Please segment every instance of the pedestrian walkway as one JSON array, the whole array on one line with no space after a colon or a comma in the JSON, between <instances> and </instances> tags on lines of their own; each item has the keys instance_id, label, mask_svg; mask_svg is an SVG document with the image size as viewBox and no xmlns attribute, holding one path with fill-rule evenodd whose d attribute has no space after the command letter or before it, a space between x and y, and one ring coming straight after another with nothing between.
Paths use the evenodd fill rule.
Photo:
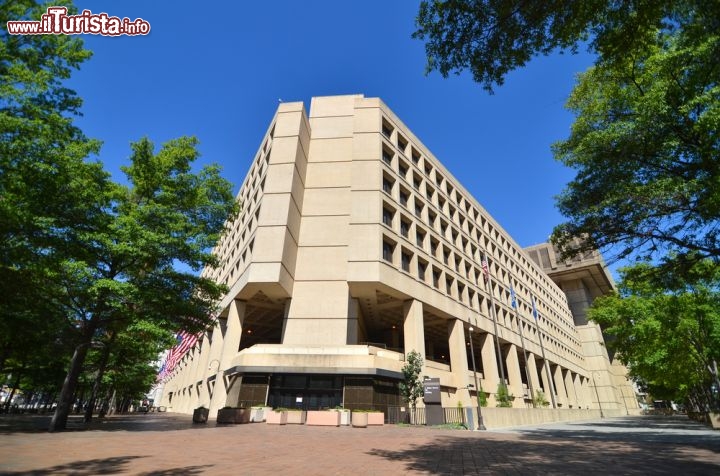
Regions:
<instances>
[{"instance_id":1,"label":"pedestrian walkway","mask_svg":"<svg viewBox=\"0 0 720 476\"><path fill-rule=\"evenodd\" d=\"M189 415L153 413L115 416L95 421L87 427L74 416L67 432L49 434L41 430L49 417L0 415L0 475L88 475L106 474L161 475L237 475L290 474L294 475L481 474L521 475L544 474L668 474L699 475L720 474L720 434L683 417L624 417L577 423L557 424L479 432L419 427L384 426L361 429L342 427L275 426L261 423L229 426L193 425Z\"/></svg>"}]
</instances>

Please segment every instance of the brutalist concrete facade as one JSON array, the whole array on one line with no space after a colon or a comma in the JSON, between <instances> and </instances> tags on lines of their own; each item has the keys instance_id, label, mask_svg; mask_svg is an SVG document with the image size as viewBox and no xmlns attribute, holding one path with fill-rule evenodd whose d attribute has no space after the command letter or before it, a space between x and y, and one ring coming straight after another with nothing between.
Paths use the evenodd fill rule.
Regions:
<instances>
[{"instance_id":1,"label":"brutalist concrete facade","mask_svg":"<svg viewBox=\"0 0 720 476\"><path fill-rule=\"evenodd\" d=\"M353 95L313 98L308 116L302 103L280 103L238 195L244 209L214 250L221 259L221 266L203 273L229 286L216 326L185 356L164 385L163 405L187 414L200 405L210 406L211 418L221 407L248 404L311 408L334 407L386 409L403 404L397 392L406 353L415 350L426 359L422 375L441 379L443 407L475 406L474 368L492 406L503 374L516 407L532 407L532 395L541 389L553 406L561 408L597 408L598 400L592 381L602 379L600 404L621 408L622 397L612 398L624 376L611 380L608 356L598 358L603 337L595 325L584 323L577 315L576 294L561 282L560 286L518 245L380 99ZM516 295L517 308L511 307L511 285ZM489 279L485 279L482 261L487 258ZM537 303L538 319L533 319L532 298ZM477 361L470 359L472 343Z\"/></svg>"}]
</instances>

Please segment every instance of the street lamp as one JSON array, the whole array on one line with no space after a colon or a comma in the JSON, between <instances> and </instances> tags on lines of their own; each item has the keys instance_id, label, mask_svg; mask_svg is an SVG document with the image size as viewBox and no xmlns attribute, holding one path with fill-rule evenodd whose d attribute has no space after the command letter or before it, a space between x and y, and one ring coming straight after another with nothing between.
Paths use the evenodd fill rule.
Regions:
<instances>
[{"instance_id":1,"label":"street lamp","mask_svg":"<svg viewBox=\"0 0 720 476\"><path fill-rule=\"evenodd\" d=\"M598 391L594 376L594 372L591 372L591 377L593 381L593 386L594 386L600 412L600 417L604 419L604 416L602 408Z\"/></svg>"},{"instance_id":2,"label":"street lamp","mask_svg":"<svg viewBox=\"0 0 720 476\"><path fill-rule=\"evenodd\" d=\"M473 370L477 401L478 411L478 430L487 430L483 423L483 418L481 410L480 392L480 388L478 383L475 360L474 353L474 348L472 338L473 327L469 327L470 339L471 354Z\"/></svg>"}]
</instances>

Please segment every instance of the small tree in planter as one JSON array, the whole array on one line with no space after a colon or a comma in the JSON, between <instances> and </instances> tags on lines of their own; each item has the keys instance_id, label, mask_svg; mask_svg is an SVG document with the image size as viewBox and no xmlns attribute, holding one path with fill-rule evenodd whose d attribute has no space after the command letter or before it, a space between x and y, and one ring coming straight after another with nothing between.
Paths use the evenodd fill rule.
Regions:
<instances>
[{"instance_id":1,"label":"small tree in planter","mask_svg":"<svg viewBox=\"0 0 720 476\"><path fill-rule=\"evenodd\" d=\"M535 391L535 396L533 400L533 401L536 407L545 407L549 406L549 403L543 391L539 389Z\"/></svg>"},{"instance_id":2,"label":"small tree in planter","mask_svg":"<svg viewBox=\"0 0 720 476\"><path fill-rule=\"evenodd\" d=\"M399 385L401 395L415 413L417 399L421 397L424 393L423 385L420 379L420 375L423 364L423 358L417 351L413 350L406 355L406 364L402 367L403 379Z\"/></svg>"},{"instance_id":3,"label":"small tree in planter","mask_svg":"<svg viewBox=\"0 0 720 476\"><path fill-rule=\"evenodd\" d=\"M195 409L193 413L193 423L206 423L208 419L209 413L209 409L203 406L202 406Z\"/></svg>"},{"instance_id":4,"label":"small tree in planter","mask_svg":"<svg viewBox=\"0 0 720 476\"><path fill-rule=\"evenodd\" d=\"M497 406L499 407L503 407L507 408L512 407L512 403L514 398L514 396L509 393L507 386L504 382L498 384L496 396Z\"/></svg>"}]
</instances>

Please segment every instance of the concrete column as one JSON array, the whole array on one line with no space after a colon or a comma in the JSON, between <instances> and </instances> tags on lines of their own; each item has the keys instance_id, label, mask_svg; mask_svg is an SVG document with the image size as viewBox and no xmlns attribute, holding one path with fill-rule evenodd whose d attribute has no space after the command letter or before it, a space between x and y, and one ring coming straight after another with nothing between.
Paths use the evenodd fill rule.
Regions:
<instances>
[{"instance_id":1,"label":"concrete column","mask_svg":"<svg viewBox=\"0 0 720 476\"><path fill-rule=\"evenodd\" d=\"M578 408L586 408L587 404L583 390L582 386L581 377L579 374L574 374L573 384L573 388L574 388L577 401Z\"/></svg>"},{"instance_id":2,"label":"concrete column","mask_svg":"<svg viewBox=\"0 0 720 476\"><path fill-rule=\"evenodd\" d=\"M537 365L534 354L528 352L528 366L529 378L534 392L537 392L541 386L537 368ZM531 395L531 398L535 398L536 395Z\"/></svg>"},{"instance_id":3,"label":"concrete column","mask_svg":"<svg viewBox=\"0 0 720 476\"><path fill-rule=\"evenodd\" d=\"M192 410L190 399L190 393L188 389L192 381L190 373L188 370L188 354L185 354L181 359L179 363L179 380L180 384L179 391L180 400L178 403L180 412L185 413L190 413Z\"/></svg>"},{"instance_id":4,"label":"concrete column","mask_svg":"<svg viewBox=\"0 0 720 476\"><path fill-rule=\"evenodd\" d=\"M242 326L245 314L245 303L234 299L230 304L229 311L222 349L219 360L220 362L216 376L214 389L209 408L209 418L216 418L218 410L226 405L228 387L227 389L224 376L224 372L230 365L233 359L238 352L242 333Z\"/></svg>"},{"instance_id":5,"label":"concrete column","mask_svg":"<svg viewBox=\"0 0 720 476\"><path fill-rule=\"evenodd\" d=\"M564 384L562 372L562 368L558 365L556 365L554 370L552 371L553 381L557 395L557 400L560 405L561 403L563 408L568 408L568 399Z\"/></svg>"},{"instance_id":6,"label":"concrete column","mask_svg":"<svg viewBox=\"0 0 720 476\"><path fill-rule=\"evenodd\" d=\"M564 376L564 380L566 392L567 393L568 405L574 408L578 408L578 399L576 394L574 385L573 381L572 372L568 369L563 372Z\"/></svg>"},{"instance_id":7,"label":"concrete column","mask_svg":"<svg viewBox=\"0 0 720 476\"><path fill-rule=\"evenodd\" d=\"M197 408L199 404L199 393L200 389L198 385L201 380L202 375L198 373L199 368L200 354L199 346L195 346L188 353L189 363L188 368L190 379L190 383L191 391L189 404L191 409Z\"/></svg>"},{"instance_id":8,"label":"concrete column","mask_svg":"<svg viewBox=\"0 0 720 476\"><path fill-rule=\"evenodd\" d=\"M507 354L508 355L504 356L506 365L508 372L507 379L508 377L508 390L522 406L524 392L517 350L517 346L514 344L509 344ZM513 406L515 406L515 402L513 400Z\"/></svg>"},{"instance_id":9,"label":"concrete column","mask_svg":"<svg viewBox=\"0 0 720 476\"><path fill-rule=\"evenodd\" d=\"M483 375L484 379L483 386L483 391L490 392L493 396L495 392L500 379L497 364L495 349L494 337L488 333L481 338L481 349L480 354L483 366ZM494 406L494 397L492 397L493 401L492 405Z\"/></svg>"},{"instance_id":10,"label":"concrete column","mask_svg":"<svg viewBox=\"0 0 720 476\"><path fill-rule=\"evenodd\" d=\"M420 354L425 361L425 348L424 327L422 302L417 300L408 300L403 304L404 322L404 350L406 354L414 350Z\"/></svg>"},{"instance_id":11,"label":"concrete column","mask_svg":"<svg viewBox=\"0 0 720 476\"><path fill-rule=\"evenodd\" d=\"M448 333L449 337L448 342L450 355L451 369L458 392L457 398L462 402L464 406L472 406L470 397L467 385L472 382L468 380L468 360L464 324L460 319L448 320Z\"/></svg>"},{"instance_id":12,"label":"concrete column","mask_svg":"<svg viewBox=\"0 0 720 476\"><path fill-rule=\"evenodd\" d=\"M196 406L209 406L210 396L206 379L207 377L207 371L211 349L209 332L207 332L201 342L199 352L199 362L196 374L198 379L201 379L201 384L199 388L198 405Z\"/></svg>"}]
</instances>

